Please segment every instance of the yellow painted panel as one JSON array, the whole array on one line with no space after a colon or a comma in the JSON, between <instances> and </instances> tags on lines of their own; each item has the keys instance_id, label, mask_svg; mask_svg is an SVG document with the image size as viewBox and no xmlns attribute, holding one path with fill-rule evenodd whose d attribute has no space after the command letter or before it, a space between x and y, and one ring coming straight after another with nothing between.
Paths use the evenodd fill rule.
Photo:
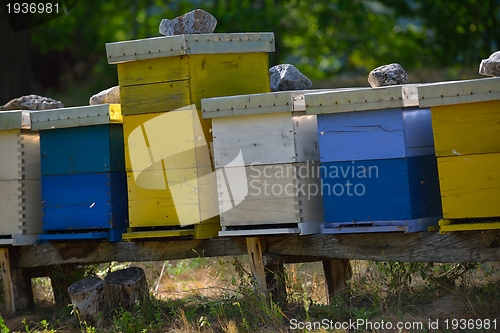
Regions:
<instances>
[{"instance_id":1,"label":"yellow painted panel","mask_svg":"<svg viewBox=\"0 0 500 333\"><path fill-rule=\"evenodd\" d=\"M447 220L439 220L439 232L442 234L449 232L458 231L466 231L481 230L485 230L500 229L500 222L494 222L472 223L453 223L453 221Z\"/></svg>"},{"instance_id":2,"label":"yellow painted panel","mask_svg":"<svg viewBox=\"0 0 500 333\"><path fill-rule=\"evenodd\" d=\"M195 234L195 230L191 229L183 229L181 230L168 230L146 231L135 231L122 234L122 239L126 240L146 238L154 238L171 237L186 236L190 236Z\"/></svg>"},{"instance_id":3,"label":"yellow painted panel","mask_svg":"<svg viewBox=\"0 0 500 333\"><path fill-rule=\"evenodd\" d=\"M202 223L204 224L195 225L194 228L194 238L197 239L205 239L218 237L218 232L222 230L220 223Z\"/></svg>"},{"instance_id":4,"label":"yellow painted panel","mask_svg":"<svg viewBox=\"0 0 500 333\"><path fill-rule=\"evenodd\" d=\"M498 134L500 131L500 101L488 101L486 102L481 102L432 107L431 111L436 153L437 156L443 156L464 155L478 153L485 153L500 152L500 140Z\"/></svg>"},{"instance_id":5,"label":"yellow painted panel","mask_svg":"<svg viewBox=\"0 0 500 333\"><path fill-rule=\"evenodd\" d=\"M192 103L196 104L197 109L201 109L201 99L206 98L235 95L264 93L270 91L268 57L267 53L261 53L217 54L204 54L188 55L189 59L191 92Z\"/></svg>"},{"instance_id":6,"label":"yellow painted panel","mask_svg":"<svg viewBox=\"0 0 500 333\"><path fill-rule=\"evenodd\" d=\"M120 87L120 98L122 115L131 115L170 111L188 106L192 104L190 95L189 82L187 79L182 81L177 81Z\"/></svg>"},{"instance_id":7,"label":"yellow painted panel","mask_svg":"<svg viewBox=\"0 0 500 333\"><path fill-rule=\"evenodd\" d=\"M459 156L443 157L438 157L438 168L443 209L443 215L445 219L480 218L496 217L500 216L500 153L493 153L491 154L483 154Z\"/></svg>"},{"instance_id":8,"label":"yellow painted panel","mask_svg":"<svg viewBox=\"0 0 500 333\"><path fill-rule=\"evenodd\" d=\"M167 57L134 61L121 63L117 64L118 72L119 85L123 87L126 86L175 81L189 79L189 68L187 56L176 56L172 57Z\"/></svg>"}]
</instances>

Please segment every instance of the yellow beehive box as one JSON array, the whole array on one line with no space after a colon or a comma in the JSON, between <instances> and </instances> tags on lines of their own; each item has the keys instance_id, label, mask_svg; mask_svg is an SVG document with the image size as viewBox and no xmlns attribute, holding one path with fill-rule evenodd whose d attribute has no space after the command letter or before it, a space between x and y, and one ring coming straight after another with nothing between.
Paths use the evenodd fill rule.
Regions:
<instances>
[{"instance_id":1,"label":"yellow beehive box","mask_svg":"<svg viewBox=\"0 0 500 333\"><path fill-rule=\"evenodd\" d=\"M444 220L469 219L500 219L500 207L498 203L500 196L500 141L497 136L500 131L500 78L484 78L486 79L469 80L421 85L417 88L421 107L430 107L438 166L443 209ZM476 226L468 226L462 226L460 230L473 230ZM450 223L441 223L441 228L447 229ZM450 231L457 230L450 227Z\"/></svg>"},{"instance_id":2,"label":"yellow beehive box","mask_svg":"<svg viewBox=\"0 0 500 333\"><path fill-rule=\"evenodd\" d=\"M17 245L26 245L36 243L38 236L42 231L41 183L39 137L38 132L31 130L30 111L8 111L0 112L0 224L0 244Z\"/></svg>"},{"instance_id":3,"label":"yellow beehive box","mask_svg":"<svg viewBox=\"0 0 500 333\"><path fill-rule=\"evenodd\" d=\"M218 228L218 208L216 182L209 151L199 114L194 105L169 112L124 116L123 120L127 179L129 195L129 227L138 229L123 236L125 239L143 237L139 228L182 227L190 228L197 225L216 224L213 228Z\"/></svg>"},{"instance_id":4,"label":"yellow beehive box","mask_svg":"<svg viewBox=\"0 0 500 333\"><path fill-rule=\"evenodd\" d=\"M269 75L268 52L274 52L274 33L216 33L214 34L180 35L136 40L106 44L107 55L109 64L117 64L123 115L141 114L168 111L194 104L200 109L201 99L211 97L269 92Z\"/></svg>"}]
</instances>

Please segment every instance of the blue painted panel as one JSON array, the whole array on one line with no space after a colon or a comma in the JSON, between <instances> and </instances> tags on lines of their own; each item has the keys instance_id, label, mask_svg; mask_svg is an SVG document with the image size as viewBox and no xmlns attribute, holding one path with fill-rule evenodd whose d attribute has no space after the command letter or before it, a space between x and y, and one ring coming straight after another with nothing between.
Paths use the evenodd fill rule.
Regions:
<instances>
[{"instance_id":1,"label":"blue painted panel","mask_svg":"<svg viewBox=\"0 0 500 333\"><path fill-rule=\"evenodd\" d=\"M412 157L395 159L321 163L322 185L322 190L326 222L378 221L407 220L437 216L441 216L441 205L435 155L425 155Z\"/></svg>"},{"instance_id":2,"label":"blue painted panel","mask_svg":"<svg viewBox=\"0 0 500 333\"><path fill-rule=\"evenodd\" d=\"M341 162L321 163L323 198L326 222L361 221L412 219L411 211L408 176L408 166L405 158L395 159Z\"/></svg>"},{"instance_id":3,"label":"blue painted panel","mask_svg":"<svg viewBox=\"0 0 500 333\"><path fill-rule=\"evenodd\" d=\"M123 131L121 124L106 125L88 126L47 130L40 131L41 169L43 175L60 175L84 173L115 172L125 171Z\"/></svg>"},{"instance_id":4,"label":"blue painted panel","mask_svg":"<svg viewBox=\"0 0 500 333\"><path fill-rule=\"evenodd\" d=\"M404 130L402 116L402 108L397 109L375 110L344 113L324 114L318 115L318 136L320 152L320 162L327 162L378 159L405 157Z\"/></svg>"},{"instance_id":5,"label":"blue painted panel","mask_svg":"<svg viewBox=\"0 0 500 333\"><path fill-rule=\"evenodd\" d=\"M111 242L116 242L122 240L122 234L126 232L128 228L113 228L106 231L100 231L78 232L74 233L69 231L63 232L54 233L40 234L38 238L39 243L43 243L49 241L66 241L77 240L75 241L84 240L107 240Z\"/></svg>"},{"instance_id":6,"label":"blue painted panel","mask_svg":"<svg viewBox=\"0 0 500 333\"><path fill-rule=\"evenodd\" d=\"M431 117L429 109L409 108L391 108L393 109L372 110L356 112L325 114L318 115L318 136L320 152L320 162L326 162L398 158L430 154L434 154L434 150Z\"/></svg>"},{"instance_id":7,"label":"blue painted panel","mask_svg":"<svg viewBox=\"0 0 500 333\"><path fill-rule=\"evenodd\" d=\"M437 158L433 155L423 155L425 156L412 157L408 158L409 177L411 197L411 204L414 217L419 217L442 216L442 208L437 165Z\"/></svg>"},{"instance_id":8,"label":"blue painted panel","mask_svg":"<svg viewBox=\"0 0 500 333\"><path fill-rule=\"evenodd\" d=\"M43 230L48 231L105 229L112 228L126 228L128 224L128 210L126 176L125 172L119 173L104 173L46 176L41 176L42 190Z\"/></svg>"}]
</instances>

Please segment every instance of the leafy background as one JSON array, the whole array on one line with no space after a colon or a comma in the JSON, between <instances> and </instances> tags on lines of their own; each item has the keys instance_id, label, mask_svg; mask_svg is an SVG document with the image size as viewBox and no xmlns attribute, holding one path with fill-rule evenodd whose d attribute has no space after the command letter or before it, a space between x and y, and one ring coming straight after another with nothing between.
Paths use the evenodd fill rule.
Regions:
<instances>
[{"instance_id":1,"label":"leafy background","mask_svg":"<svg viewBox=\"0 0 500 333\"><path fill-rule=\"evenodd\" d=\"M410 74L410 82L431 82L441 80L476 78L480 61L499 49L500 41L500 0L224 0L162 0L108 1L68 0L62 1L68 7L75 6L63 16L29 30L11 33L4 5L0 9L0 105L23 94L34 93L61 99L66 106L87 104L90 96L96 92L117 84L116 66L107 64L104 43L160 36L157 29L162 18L173 18L196 8L205 9L219 20L215 32L274 32L276 39L276 52L270 55L270 66L285 62L293 64L312 80L316 87L367 86L366 76L374 67L395 62L400 63Z\"/></svg>"}]
</instances>

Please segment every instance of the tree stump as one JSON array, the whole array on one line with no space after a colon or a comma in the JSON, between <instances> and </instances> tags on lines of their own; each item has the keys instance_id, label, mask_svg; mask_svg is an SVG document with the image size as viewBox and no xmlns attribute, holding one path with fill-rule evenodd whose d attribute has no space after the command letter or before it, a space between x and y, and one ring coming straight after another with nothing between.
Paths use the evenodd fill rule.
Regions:
<instances>
[{"instance_id":1,"label":"tree stump","mask_svg":"<svg viewBox=\"0 0 500 333\"><path fill-rule=\"evenodd\" d=\"M85 277L85 278L72 284L68 289L69 294L73 305L73 308L77 313L80 322L92 323L96 321L101 311L102 295L104 281L97 277Z\"/></svg>"},{"instance_id":2,"label":"tree stump","mask_svg":"<svg viewBox=\"0 0 500 333\"><path fill-rule=\"evenodd\" d=\"M103 297L104 313L106 316L112 313L114 309L121 308L125 310L130 310L134 307L136 303L142 303L148 293L148 287L145 274L142 268L136 267L131 267L129 268L113 272L107 275L104 280Z\"/></svg>"}]
</instances>

